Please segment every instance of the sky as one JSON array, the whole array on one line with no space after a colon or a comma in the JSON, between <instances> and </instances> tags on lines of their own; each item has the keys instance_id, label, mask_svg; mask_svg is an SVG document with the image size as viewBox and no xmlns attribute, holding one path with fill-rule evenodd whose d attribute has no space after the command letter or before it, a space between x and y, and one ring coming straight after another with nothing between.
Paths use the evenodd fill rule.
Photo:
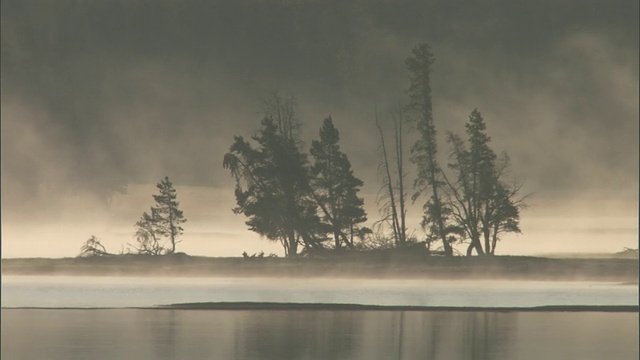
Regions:
<instances>
[{"instance_id":1,"label":"sky","mask_svg":"<svg viewBox=\"0 0 640 360\"><path fill-rule=\"evenodd\" d=\"M94 233L114 252L133 242L133 224L152 203L153 185L166 175L175 183L188 222L180 249L194 255L237 256L243 251L283 253L280 247L246 230L242 216L232 214L234 181L222 166L222 158L236 135L249 136L258 131L264 102L275 92L294 96L307 149L325 117L331 115L340 132L342 149L349 155L355 174L366 182L362 191L371 222L379 218L374 199L378 186L374 107L385 120L393 109L407 101L408 78L403 64L413 46L427 41L436 56L432 81L435 124L438 132L441 162L447 162L446 131L462 133L469 114L475 107L483 114L495 150L508 152L512 160L512 179L524 182L523 192L531 193L530 207L522 213L523 235L503 240L497 253L528 254L549 252L620 251L624 247L637 247L639 138L638 1L432 1L174 1L162 0L84 1L4 0L1 4L1 145L2 257L75 256L83 241ZM418 235L421 204L415 204L409 216Z\"/></svg>"}]
</instances>

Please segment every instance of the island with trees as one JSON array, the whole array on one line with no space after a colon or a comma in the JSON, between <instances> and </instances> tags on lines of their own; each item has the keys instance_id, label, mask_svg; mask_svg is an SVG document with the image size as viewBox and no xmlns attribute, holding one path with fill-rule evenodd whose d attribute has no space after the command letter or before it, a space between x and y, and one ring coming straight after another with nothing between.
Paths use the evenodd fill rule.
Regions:
<instances>
[{"instance_id":1,"label":"island with trees","mask_svg":"<svg viewBox=\"0 0 640 360\"><path fill-rule=\"evenodd\" d=\"M527 205L528 194L522 194L522 185L510 177L510 159L506 152L498 153L491 147L490 124L478 109L470 109L465 135L446 133L446 147L437 142L437 117L433 110L431 78L435 59L429 44L418 44L405 62L409 80L406 100L387 116L381 116L374 104L371 122L378 135L379 183L378 202L380 217L370 228L363 224L374 215L366 213L360 192L364 183L354 172L347 153L342 150L340 131L328 113L308 150L301 139L302 120L297 115L295 98L276 93L266 102L259 126L251 137L235 136L227 153L221 156L223 166L235 183L236 215L245 217L247 229L282 245L285 258L259 253L236 258L193 257L177 251L186 218L181 209L176 190L167 176L157 184L158 194L153 195L154 204L134 223L133 242L117 253L109 252L94 234L82 244L78 258L56 259L2 259L2 272L9 274L57 273L196 275L353 276L462 278L498 277L548 279L604 279L637 282L637 249L627 249L611 259L553 259L517 256L497 256L496 249L505 233L520 233L520 213ZM409 231L406 222L409 202L422 204L421 230Z\"/></svg>"}]
</instances>

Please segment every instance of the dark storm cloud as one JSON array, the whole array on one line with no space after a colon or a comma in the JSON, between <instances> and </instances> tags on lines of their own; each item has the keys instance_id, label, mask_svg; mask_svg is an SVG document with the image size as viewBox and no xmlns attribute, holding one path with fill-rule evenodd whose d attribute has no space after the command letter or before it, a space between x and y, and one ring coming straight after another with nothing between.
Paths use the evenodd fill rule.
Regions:
<instances>
[{"instance_id":1,"label":"dark storm cloud","mask_svg":"<svg viewBox=\"0 0 640 360\"><path fill-rule=\"evenodd\" d=\"M515 172L539 192L638 190L638 1L538 1L534 2L360 1L50 1L8 0L2 2L2 201L21 201L52 188L106 194L124 184L154 182L165 174L181 185L231 186L229 176L221 167L221 159L234 134L249 135L259 126L260 99L277 90L297 96L306 139L315 138L322 118L332 114L342 133L343 144L361 177L375 182L375 133L371 123L374 101L386 110L402 98L407 85L403 62L416 42L430 41L437 58L433 84L437 126L442 135L446 129L461 132L468 113L476 107L484 113L497 148L510 151Z\"/></svg>"}]
</instances>

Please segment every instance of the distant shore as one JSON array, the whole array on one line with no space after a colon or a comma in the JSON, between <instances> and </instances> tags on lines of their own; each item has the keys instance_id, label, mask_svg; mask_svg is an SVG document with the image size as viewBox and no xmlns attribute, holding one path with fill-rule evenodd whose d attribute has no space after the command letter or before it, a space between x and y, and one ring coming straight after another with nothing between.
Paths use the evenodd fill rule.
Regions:
<instances>
[{"instance_id":1,"label":"distant shore","mask_svg":"<svg viewBox=\"0 0 640 360\"><path fill-rule=\"evenodd\" d=\"M220 277L330 277L395 278L418 279L422 278L445 279L483 279L500 278L504 279L577 281L582 280L619 282L629 284L638 284L638 259L596 258L592 259L578 258L565 259L521 256L459 257L450 258L434 256L376 254L372 255L351 255L304 258L222 258L190 256L183 253L167 256L122 255L98 257L49 259L44 258L2 259L1 268L3 275L59 275L82 276L143 276Z\"/></svg>"},{"instance_id":2,"label":"distant shore","mask_svg":"<svg viewBox=\"0 0 640 360\"><path fill-rule=\"evenodd\" d=\"M640 306L636 305L552 305L528 307L463 307L429 306L376 305L327 303L286 303L264 302L201 302L197 303L182 303L149 307L23 307L2 307L2 311L9 310L123 310L129 309L142 310L190 310L235 311L411 311L434 312L591 312L640 313Z\"/></svg>"},{"instance_id":3,"label":"distant shore","mask_svg":"<svg viewBox=\"0 0 640 360\"><path fill-rule=\"evenodd\" d=\"M469 312L639 312L639 305L618 305L614 306L594 305L570 305L523 307L451 307L429 306L396 306L352 304L320 303L282 303L260 302L202 302L200 303L190 303L176 304L154 307L154 309L193 310L300 310L339 311L446 311Z\"/></svg>"}]
</instances>

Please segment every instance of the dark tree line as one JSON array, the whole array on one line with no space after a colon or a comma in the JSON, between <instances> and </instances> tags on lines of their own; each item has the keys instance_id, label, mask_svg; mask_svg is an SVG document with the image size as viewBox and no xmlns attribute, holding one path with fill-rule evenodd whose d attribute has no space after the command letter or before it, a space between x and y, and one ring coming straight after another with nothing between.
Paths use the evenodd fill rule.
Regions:
<instances>
[{"instance_id":1,"label":"dark tree line","mask_svg":"<svg viewBox=\"0 0 640 360\"><path fill-rule=\"evenodd\" d=\"M295 115L293 99L276 95L267 108L259 131L252 137L253 143L237 135L229 151L224 157L223 166L229 170L236 180L235 192L237 205L233 212L249 217L246 223L250 229L270 240L282 242L286 256L298 255L298 247L302 246L304 252L320 251L327 248L354 248L354 237L363 231L358 225L366 220L366 214L363 208L363 199L357 196L363 182L354 176L347 156L339 149L339 133L330 117L324 120L319 140L313 141L310 152L313 162L309 161L309 155L303 151L298 131L300 124Z\"/></svg>"},{"instance_id":2,"label":"dark tree line","mask_svg":"<svg viewBox=\"0 0 640 360\"><path fill-rule=\"evenodd\" d=\"M486 132L486 125L478 109L473 110L466 125L467 141L452 133L447 133L447 139L451 149L450 161L447 165L449 172L445 171L439 164L437 153L437 143L431 96L431 73L435 59L428 44L420 44L413 49L412 56L405 61L410 75L409 103L407 107L411 124L418 137L411 149L411 160L416 165L417 171L414 187L416 191L413 197L414 201L422 197L426 199L423 206L423 227L427 233L426 238L427 244L440 241L445 255L453 256L453 245L464 240L470 241L465 254L471 255L474 250L478 255L493 255L501 234L508 232L520 233L519 218L520 209L525 206L525 196L519 196L521 186L508 184L504 178L508 174L510 163L506 152L499 159L490 146L490 138Z\"/></svg>"},{"instance_id":3,"label":"dark tree line","mask_svg":"<svg viewBox=\"0 0 640 360\"><path fill-rule=\"evenodd\" d=\"M383 181L377 198L383 218L377 222L379 233L372 238L370 229L359 226L367 220L362 198L357 195L364 182L354 176L347 155L340 150L340 137L331 117L325 119L319 133L319 139L313 141L308 155L304 150L299 137L300 122L295 115L293 100L277 96L268 104L260 129L249 141L237 135L222 164L236 179L236 213L246 215L248 228L271 240L281 242L287 256L297 256L299 246L306 252L357 247L353 239L362 239L368 234L373 243L388 235L393 246L398 248L419 243L418 239L409 236L406 221L407 215L408 173L405 164L403 122L409 123L409 134L415 139L410 149L409 159L415 168L412 201L423 201L422 227L425 234L423 240L428 252L453 256L457 244L468 242L466 254L493 255L502 234L510 232L520 233L519 216L526 197L520 196L520 186L508 183L505 179L509 172L510 163L507 154L497 156L491 148L484 120L479 110L473 110L466 125L466 140L453 133L446 133L450 152L449 161L442 167L439 156L432 100L431 75L435 59L428 44L420 44L413 49L412 54L405 62L409 75L408 104L397 109L391 117L393 128L393 142L387 140L376 109L375 122L379 137L379 172ZM390 235L379 234L389 228Z\"/></svg>"}]
</instances>

